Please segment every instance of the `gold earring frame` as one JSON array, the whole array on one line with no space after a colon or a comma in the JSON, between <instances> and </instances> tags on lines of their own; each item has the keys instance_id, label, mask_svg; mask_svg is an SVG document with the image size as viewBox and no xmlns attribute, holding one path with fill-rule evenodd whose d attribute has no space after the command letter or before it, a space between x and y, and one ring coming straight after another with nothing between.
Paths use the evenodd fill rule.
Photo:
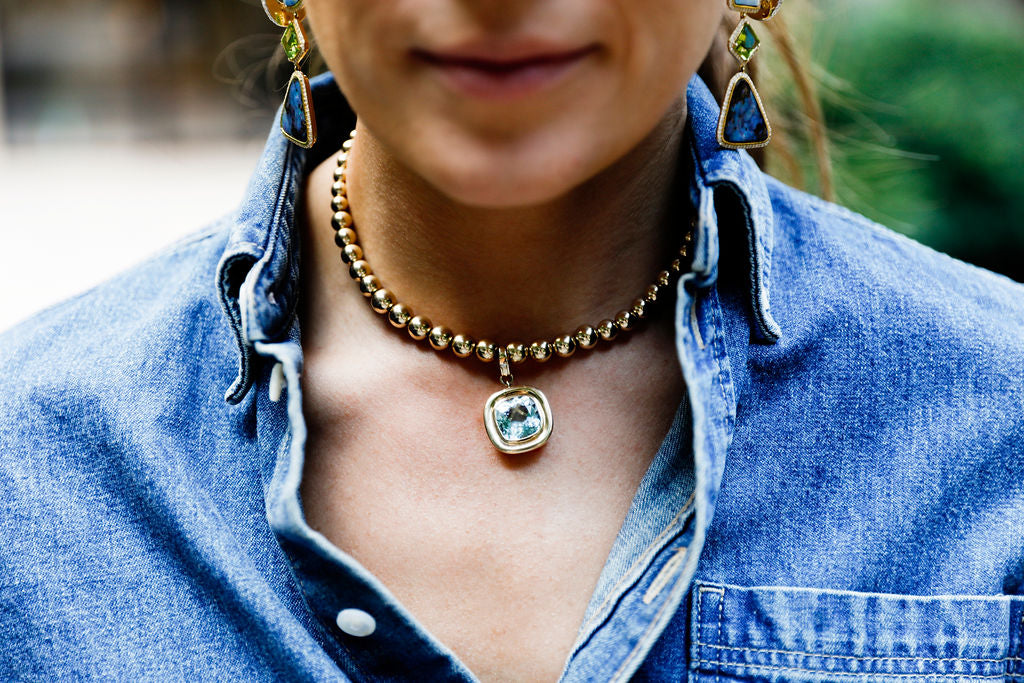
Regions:
<instances>
[{"instance_id":1,"label":"gold earring frame","mask_svg":"<svg viewBox=\"0 0 1024 683\"><path fill-rule=\"evenodd\" d=\"M286 88L280 123L281 132L290 141L298 146L308 149L314 146L317 138L316 122L312 102L312 93L308 77L301 69L301 63L309 53L309 42L302 24L305 17L304 0L260 0L269 19L276 25L286 29L281 41L287 58L294 66L294 70Z\"/></svg>"},{"instance_id":2,"label":"gold earring frame","mask_svg":"<svg viewBox=\"0 0 1024 683\"><path fill-rule=\"evenodd\" d=\"M728 8L740 14L741 18L736 28L729 37L728 45L730 52L740 64L739 70L730 81L722 105L717 130L717 140L720 146L726 149L752 149L765 147L770 143L773 133L762 99L747 69L749 63L760 48L760 40L751 25L751 20L765 21L774 17L781 7L782 0L727 0ZM734 99L739 88L746 90L747 97L752 100L763 128L763 133L747 140L737 138L727 139L727 132L734 115ZM762 133L760 126L756 124L756 132ZM752 39L753 45L745 44Z\"/></svg>"}]
</instances>

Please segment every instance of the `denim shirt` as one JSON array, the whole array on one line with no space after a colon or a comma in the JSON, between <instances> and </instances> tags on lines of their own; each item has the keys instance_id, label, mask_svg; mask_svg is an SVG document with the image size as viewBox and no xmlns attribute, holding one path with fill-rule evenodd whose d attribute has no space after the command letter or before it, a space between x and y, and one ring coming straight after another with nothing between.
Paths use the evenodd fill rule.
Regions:
<instances>
[{"instance_id":1,"label":"denim shirt","mask_svg":"<svg viewBox=\"0 0 1024 683\"><path fill-rule=\"evenodd\" d=\"M563 681L1024 681L1024 287L930 249L764 175L746 153L719 149L714 137L719 107L696 77L688 86L688 133L680 152L693 158L692 198L698 212L693 270L681 277L673 299L677 353L687 393L622 523L562 673ZM9 331L0 342L0 680L468 681L474 675L405 608L373 574L307 524L299 497L306 433L302 403L296 203L304 174L339 146L353 121L329 74L314 80L322 141L308 153L273 132L238 212L132 270Z\"/></svg>"}]
</instances>

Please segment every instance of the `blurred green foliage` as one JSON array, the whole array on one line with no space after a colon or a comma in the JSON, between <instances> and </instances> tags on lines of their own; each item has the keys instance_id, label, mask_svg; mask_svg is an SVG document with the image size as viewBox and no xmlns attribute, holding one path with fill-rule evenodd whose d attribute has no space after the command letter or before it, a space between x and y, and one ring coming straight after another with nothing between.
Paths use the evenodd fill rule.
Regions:
<instances>
[{"instance_id":1,"label":"blurred green foliage","mask_svg":"<svg viewBox=\"0 0 1024 683\"><path fill-rule=\"evenodd\" d=\"M880 222L947 253L1024 281L1024 4L1023 0L973 0L969 2L936 2L932 0L816 0L815 27L826 118L830 131L838 201Z\"/></svg>"}]
</instances>

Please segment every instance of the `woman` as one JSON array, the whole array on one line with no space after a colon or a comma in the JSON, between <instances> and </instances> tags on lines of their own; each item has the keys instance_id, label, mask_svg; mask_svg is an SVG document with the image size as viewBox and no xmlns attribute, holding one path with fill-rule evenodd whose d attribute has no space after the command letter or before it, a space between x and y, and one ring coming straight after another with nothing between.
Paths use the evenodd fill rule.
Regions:
<instances>
[{"instance_id":1,"label":"woman","mask_svg":"<svg viewBox=\"0 0 1024 683\"><path fill-rule=\"evenodd\" d=\"M311 89L319 141L307 152L274 131L239 212L129 273L5 335L0 514L0 674L13 679L466 680L654 680L905 681L1024 678L1024 385L1024 290L1009 280L953 260L765 176L746 153L720 143L719 106L695 71L710 56L724 1L391 2L307 0L304 8L330 70ZM313 137L293 105L283 121L294 138ZM285 26L301 9L291 0L269 6Z\"/></svg>"}]
</instances>

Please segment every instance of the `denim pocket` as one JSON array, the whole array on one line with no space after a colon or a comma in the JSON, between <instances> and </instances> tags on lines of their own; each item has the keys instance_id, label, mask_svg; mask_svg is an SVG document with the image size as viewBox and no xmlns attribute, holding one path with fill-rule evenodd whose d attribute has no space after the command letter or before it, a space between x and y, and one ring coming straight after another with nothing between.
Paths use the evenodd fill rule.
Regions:
<instances>
[{"instance_id":1,"label":"denim pocket","mask_svg":"<svg viewBox=\"0 0 1024 683\"><path fill-rule=\"evenodd\" d=\"M964 595L923 596L780 586L750 587L695 581L690 593L690 681L739 681L871 683L963 682L1004 681L1024 683L1024 597L1002 595L986 596Z\"/></svg>"}]
</instances>

